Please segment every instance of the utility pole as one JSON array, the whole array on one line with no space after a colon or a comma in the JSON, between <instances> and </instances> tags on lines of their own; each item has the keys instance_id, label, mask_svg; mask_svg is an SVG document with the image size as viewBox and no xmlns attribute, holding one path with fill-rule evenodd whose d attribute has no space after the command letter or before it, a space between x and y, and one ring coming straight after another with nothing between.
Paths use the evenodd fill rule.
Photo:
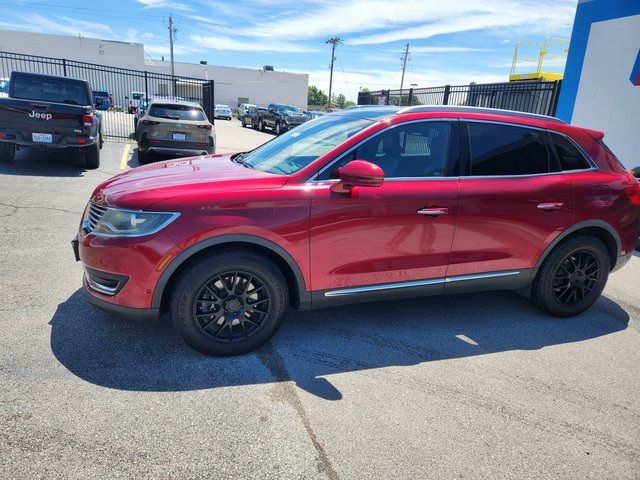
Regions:
<instances>
[{"instance_id":1,"label":"utility pole","mask_svg":"<svg viewBox=\"0 0 640 480\"><path fill-rule=\"evenodd\" d=\"M401 58L402 60L402 73L400 87L400 105L402 102L402 93L404 81L406 66L409 54L409 43L407 43L404 51Z\"/></svg>"},{"instance_id":2,"label":"utility pole","mask_svg":"<svg viewBox=\"0 0 640 480\"><path fill-rule=\"evenodd\" d=\"M336 45L337 45L343 42L339 37L333 37L325 41L326 44L331 44L332 46L331 62L330 73L329 94L328 99L328 107L331 108L332 82L333 72L335 56L335 51Z\"/></svg>"},{"instance_id":3,"label":"utility pole","mask_svg":"<svg viewBox=\"0 0 640 480\"><path fill-rule=\"evenodd\" d=\"M177 32L177 28L174 27L173 21L172 14L170 14L168 23L170 50L171 73L172 79L172 93L175 98L175 75L174 54L174 42L175 36Z\"/></svg>"}]
</instances>

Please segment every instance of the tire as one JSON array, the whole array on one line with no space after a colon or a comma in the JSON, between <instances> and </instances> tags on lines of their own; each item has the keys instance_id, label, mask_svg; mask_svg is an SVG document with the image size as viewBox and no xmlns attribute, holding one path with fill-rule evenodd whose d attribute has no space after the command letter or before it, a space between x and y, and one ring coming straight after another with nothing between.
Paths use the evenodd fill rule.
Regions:
<instances>
[{"instance_id":1,"label":"tire","mask_svg":"<svg viewBox=\"0 0 640 480\"><path fill-rule=\"evenodd\" d=\"M280 326L288 300L288 289L281 271L272 261L263 256L249 251L233 250L222 250L193 263L180 274L171 292L170 305L174 327L186 343L201 353L218 356L240 355L258 348L270 339Z\"/></svg>"},{"instance_id":2,"label":"tire","mask_svg":"<svg viewBox=\"0 0 640 480\"><path fill-rule=\"evenodd\" d=\"M282 133L281 126L280 122L278 120L275 125L275 133L276 135L280 135Z\"/></svg>"},{"instance_id":3,"label":"tire","mask_svg":"<svg viewBox=\"0 0 640 480\"><path fill-rule=\"evenodd\" d=\"M264 124L262 119L260 119L258 123L258 130L264 132L265 130Z\"/></svg>"},{"instance_id":4,"label":"tire","mask_svg":"<svg viewBox=\"0 0 640 480\"><path fill-rule=\"evenodd\" d=\"M590 236L580 235L562 242L554 248L544 261L533 283L531 299L532 303L543 312L560 317L568 317L577 315L589 309L597 300L605 287L610 269L610 260L608 251L604 244L596 238Z\"/></svg>"},{"instance_id":5,"label":"tire","mask_svg":"<svg viewBox=\"0 0 640 480\"><path fill-rule=\"evenodd\" d=\"M4 142L0 142L0 162L12 162L15 158L16 151L16 147L14 143Z\"/></svg>"},{"instance_id":6,"label":"tire","mask_svg":"<svg viewBox=\"0 0 640 480\"><path fill-rule=\"evenodd\" d=\"M241 122L242 127L246 127L246 124L244 119L242 119Z\"/></svg>"},{"instance_id":7,"label":"tire","mask_svg":"<svg viewBox=\"0 0 640 480\"><path fill-rule=\"evenodd\" d=\"M149 161L149 153L145 151L138 149L138 154L137 156L139 164L142 165L147 164Z\"/></svg>"},{"instance_id":8,"label":"tire","mask_svg":"<svg viewBox=\"0 0 640 480\"><path fill-rule=\"evenodd\" d=\"M99 143L97 142L85 148L85 167L88 169L95 169L99 168L100 164L100 152Z\"/></svg>"}]
</instances>

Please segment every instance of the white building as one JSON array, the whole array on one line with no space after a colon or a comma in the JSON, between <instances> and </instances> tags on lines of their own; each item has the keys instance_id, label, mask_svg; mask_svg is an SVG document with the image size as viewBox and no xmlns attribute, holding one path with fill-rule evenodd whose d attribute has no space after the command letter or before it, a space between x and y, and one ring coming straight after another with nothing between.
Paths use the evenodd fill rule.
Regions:
<instances>
[{"instance_id":1,"label":"white building","mask_svg":"<svg viewBox=\"0 0 640 480\"><path fill-rule=\"evenodd\" d=\"M171 73L170 62L153 60L145 58L143 43L122 42L75 36L55 35L0 29L0 52L8 52L47 57L62 58L101 65L167 74ZM265 105L272 102L293 104L303 108L307 106L308 74L289 73L277 71L266 71L261 68L253 69L175 62L175 75L215 81L215 101L234 107L239 103L252 103Z\"/></svg>"}]
</instances>

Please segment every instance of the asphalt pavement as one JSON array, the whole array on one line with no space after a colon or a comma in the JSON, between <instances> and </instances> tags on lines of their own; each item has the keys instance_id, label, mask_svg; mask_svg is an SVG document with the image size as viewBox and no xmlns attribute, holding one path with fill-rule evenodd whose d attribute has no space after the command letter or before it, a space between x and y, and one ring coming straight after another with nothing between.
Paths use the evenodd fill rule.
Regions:
<instances>
[{"instance_id":1,"label":"asphalt pavement","mask_svg":"<svg viewBox=\"0 0 640 480\"><path fill-rule=\"evenodd\" d=\"M15 162L0 166L0 478L204 478L361 479L372 478L495 479L631 479L640 477L640 298L640 256L637 252L625 269L612 275L604 295L590 311L571 320L544 316L517 294L502 292L449 296L352 306L301 313L290 311L273 341L256 353L225 359L205 357L182 344L168 322L141 323L105 314L84 302L81 293L82 266L74 261L70 243L94 186L123 170L137 165L135 145L107 141L99 170L84 171L80 157L68 154L47 155L36 151L20 151ZM229 122L217 121L218 151L247 150L273 137Z\"/></svg>"}]
</instances>

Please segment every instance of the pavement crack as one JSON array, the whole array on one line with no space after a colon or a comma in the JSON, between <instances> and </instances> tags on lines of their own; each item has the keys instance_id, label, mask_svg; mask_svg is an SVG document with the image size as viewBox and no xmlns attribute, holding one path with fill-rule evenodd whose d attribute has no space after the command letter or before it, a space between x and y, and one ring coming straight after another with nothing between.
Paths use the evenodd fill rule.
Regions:
<instances>
[{"instance_id":1,"label":"pavement crack","mask_svg":"<svg viewBox=\"0 0 640 480\"><path fill-rule=\"evenodd\" d=\"M312 426L308 415L305 409L293 383L289 377L284 361L270 341L256 353L258 358L269 371L274 378L279 382L277 386L279 397L288 403L295 409L298 416L305 429L307 434L315 449L317 454L318 469L325 474L329 480L338 480L339 476L332 464L324 448L318 439Z\"/></svg>"},{"instance_id":2,"label":"pavement crack","mask_svg":"<svg viewBox=\"0 0 640 480\"><path fill-rule=\"evenodd\" d=\"M53 207L39 206L35 206L21 205L19 206L0 202L0 206L3 206L8 208L15 209L9 213L4 215L0 215L0 217L8 217L14 215L18 210L23 209L32 209L47 210L56 211L73 214L82 215L82 212L75 211L58 208Z\"/></svg>"}]
</instances>

